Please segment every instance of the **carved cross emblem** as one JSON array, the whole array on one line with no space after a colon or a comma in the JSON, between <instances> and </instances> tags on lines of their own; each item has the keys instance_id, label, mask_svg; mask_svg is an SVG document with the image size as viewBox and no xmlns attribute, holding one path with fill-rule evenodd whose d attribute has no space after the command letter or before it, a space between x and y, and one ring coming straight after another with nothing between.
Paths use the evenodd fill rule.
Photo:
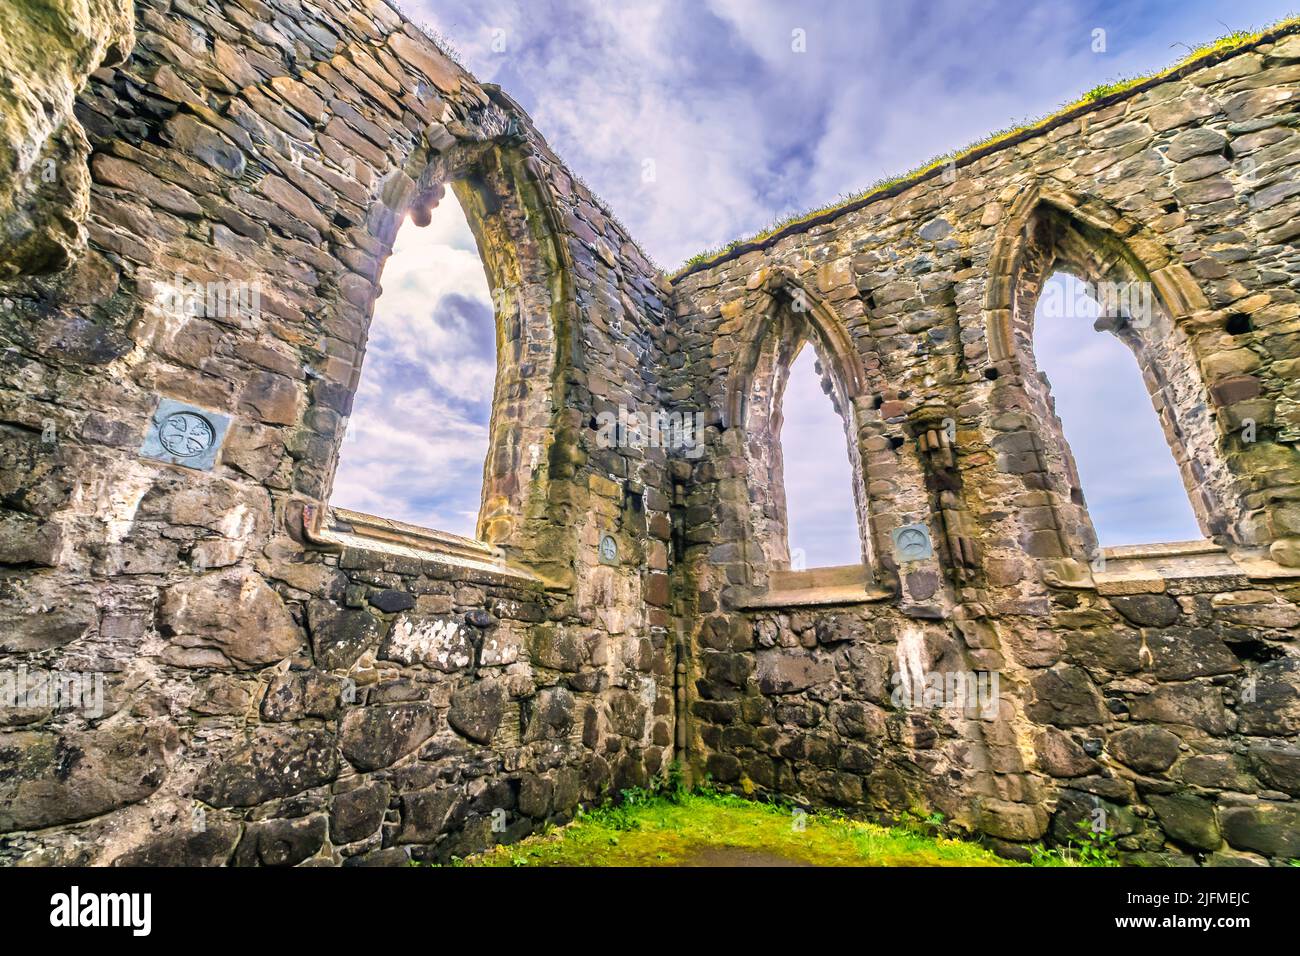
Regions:
<instances>
[{"instance_id":1,"label":"carved cross emblem","mask_svg":"<svg viewBox=\"0 0 1300 956\"><path fill-rule=\"evenodd\" d=\"M215 433L210 423L199 415L189 412L177 412L167 417L159 429L159 441L167 451L178 457L190 457L200 454L211 446L215 438Z\"/></svg>"}]
</instances>

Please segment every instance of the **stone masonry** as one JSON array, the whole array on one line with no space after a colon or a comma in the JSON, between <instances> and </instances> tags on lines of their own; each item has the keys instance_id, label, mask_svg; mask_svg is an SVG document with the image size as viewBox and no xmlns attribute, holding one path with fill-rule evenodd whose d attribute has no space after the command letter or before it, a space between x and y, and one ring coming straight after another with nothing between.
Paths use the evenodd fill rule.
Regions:
<instances>
[{"instance_id":1,"label":"stone masonry","mask_svg":"<svg viewBox=\"0 0 1300 956\"><path fill-rule=\"evenodd\" d=\"M6 110L0 202L0 679L103 688L99 707L47 695L0 706L0 861L12 864L388 865L445 860L526 834L679 766L688 779L882 818L929 812L1014 858L1101 819L1131 863L1282 865L1300 856L1300 258L1300 34L1290 28L1069 112L926 173L665 277L557 156L506 92L475 80L383 0L158 0L78 5L15 3L0 18L6 92L40 123ZM419 225L449 187L468 214L495 298L499 367L477 542L327 507L384 261L407 214ZM1054 272L1152 292L1150 316L1112 308L1097 325L1133 350L1204 533L1204 541L1100 552L1051 394L1032 356L1032 315L1042 283ZM778 412L788 364L805 342L817 349L824 386L842 417L863 536L861 566L792 572L786 537ZM622 409L704 416L703 448L598 440L598 420ZM899 675L996 675L997 696L979 712L899 697ZM58 44L33 45L48 15L65 25Z\"/></svg>"}]
</instances>

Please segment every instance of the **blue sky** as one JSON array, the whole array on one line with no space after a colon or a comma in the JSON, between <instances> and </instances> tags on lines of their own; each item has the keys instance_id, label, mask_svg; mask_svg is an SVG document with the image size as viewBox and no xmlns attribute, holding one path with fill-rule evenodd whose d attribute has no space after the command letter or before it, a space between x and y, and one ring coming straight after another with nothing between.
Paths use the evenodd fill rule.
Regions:
<instances>
[{"instance_id":1,"label":"blue sky","mask_svg":"<svg viewBox=\"0 0 1300 956\"><path fill-rule=\"evenodd\" d=\"M758 231L782 213L817 206L1000 129L1045 114L1101 82L1162 68L1195 45L1234 29L1259 27L1290 13L1288 3L1259 0L1133 3L1009 2L778 2L774 0L591 0L458 3L406 0L406 14L447 38L467 67L482 80L499 83L526 108L555 150L608 204L652 257L669 269L698 251ZM385 276L352 432L401 442L402 462L353 439L345 449L334 501L452 531L471 531L478 493L465 494L463 480L480 481L491 387L491 337L476 334L474 315L490 325L460 270L466 257L443 269L434 225L423 232L407 225ZM1090 504L1107 544L1164 537L1169 522L1129 499L1120 518L1102 520L1108 504L1088 479L1089 443L1062 408ZM1147 476L1166 452L1143 441L1123 468ZM1081 406L1089 421L1113 419L1124 407L1102 395ZM467 230L446 225L441 243L453 253L473 253ZM1069 361L1051 374L1058 392L1067 380L1097 370ZM1094 52L1094 30L1105 30L1105 52Z\"/></svg>"},{"instance_id":2,"label":"blue sky","mask_svg":"<svg viewBox=\"0 0 1300 956\"><path fill-rule=\"evenodd\" d=\"M1202 536L1173 458L1132 351L1113 335L1095 331L1092 326L1101 310L1078 279L1059 274L1052 277L1041 295L1035 316L1034 345L1039 370L1047 375L1067 440L1073 453L1098 539L1103 546L1196 540ZM1052 308L1048 303L1058 303L1065 308Z\"/></svg>"}]
</instances>

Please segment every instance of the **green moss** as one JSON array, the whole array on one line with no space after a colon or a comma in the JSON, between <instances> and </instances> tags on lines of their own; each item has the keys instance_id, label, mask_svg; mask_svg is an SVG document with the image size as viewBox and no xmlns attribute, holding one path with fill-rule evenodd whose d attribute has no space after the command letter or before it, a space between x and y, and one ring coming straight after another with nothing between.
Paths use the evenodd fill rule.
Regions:
<instances>
[{"instance_id":1,"label":"green moss","mask_svg":"<svg viewBox=\"0 0 1300 956\"><path fill-rule=\"evenodd\" d=\"M903 174L882 179L855 193L840 196L834 201L809 210L782 217L750 238L736 240L693 256L673 273L674 280L700 264L717 262L741 247L765 242L788 228L829 214L853 204L858 203L905 183L920 179L928 173L1017 136L1043 128L1071 113L1084 110L1112 96L1122 94L1152 80L1161 79L1200 62L1258 41L1266 35L1288 30L1300 24L1300 18L1293 15L1256 32L1233 31L1215 40L1191 49L1186 56L1162 71L1142 76L1118 79L1098 86L1046 116L998 131L956 152L939 156Z\"/></svg>"},{"instance_id":2,"label":"green moss","mask_svg":"<svg viewBox=\"0 0 1300 956\"><path fill-rule=\"evenodd\" d=\"M999 866L1012 865L976 844L931 836L904 828L889 828L824 813L809 813L798 827L791 808L719 794L705 793L664 797L640 797L585 813L567 827L508 846L501 846L462 862L467 866L676 866L747 861L759 865L787 862L796 865L841 866Z\"/></svg>"}]
</instances>

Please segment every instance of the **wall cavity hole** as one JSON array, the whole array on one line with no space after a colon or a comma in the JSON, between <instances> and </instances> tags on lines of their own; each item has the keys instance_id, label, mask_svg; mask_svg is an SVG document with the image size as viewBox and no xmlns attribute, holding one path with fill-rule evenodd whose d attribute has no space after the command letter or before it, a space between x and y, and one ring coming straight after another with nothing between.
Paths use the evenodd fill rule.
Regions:
<instances>
[{"instance_id":1,"label":"wall cavity hole","mask_svg":"<svg viewBox=\"0 0 1300 956\"><path fill-rule=\"evenodd\" d=\"M1225 329L1228 334L1235 335L1240 335L1245 334L1253 330L1253 325L1249 315L1237 313L1228 317L1225 323Z\"/></svg>"},{"instance_id":2,"label":"wall cavity hole","mask_svg":"<svg viewBox=\"0 0 1300 956\"><path fill-rule=\"evenodd\" d=\"M1000 374L998 370L992 366L984 370L983 374L986 379L990 381L998 380Z\"/></svg>"},{"instance_id":3,"label":"wall cavity hole","mask_svg":"<svg viewBox=\"0 0 1300 956\"><path fill-rule=\"evenodd\" d=\"M1228 648L1240 662L1266 663L1279 659L1287 655L1285 651L1281 648L1268 643L1262 640L1255 639L1242 641L1226 641Z\"/></svg>"}]
</instances>

